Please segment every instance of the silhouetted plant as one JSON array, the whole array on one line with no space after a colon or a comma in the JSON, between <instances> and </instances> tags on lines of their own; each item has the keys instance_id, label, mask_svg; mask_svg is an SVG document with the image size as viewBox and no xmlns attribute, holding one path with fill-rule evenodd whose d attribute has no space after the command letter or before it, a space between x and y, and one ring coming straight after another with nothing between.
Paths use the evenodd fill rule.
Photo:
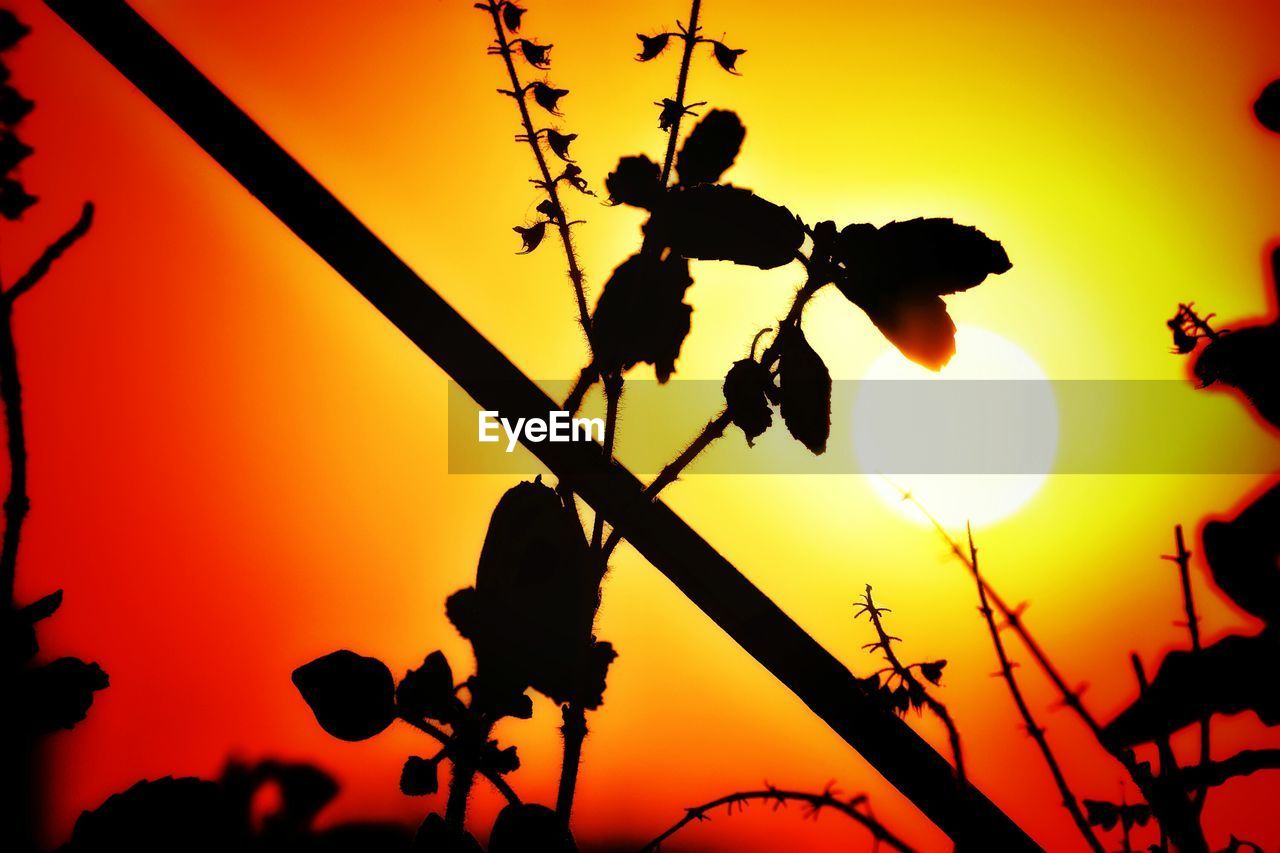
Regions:
<instances>
[{"instance_id":1,"label":"silhouetted plant","mask_svg":"<svg viewBox=\"0 0 1280 853\"><path fill-rule=\"evenodd\" d=\"M37 624L54 615L64 601L60 589L22 607L15 603L14 586L23 526L30 508L28 493L28 462L22 392L13 313L19 299L41 281L64 252L87 233L92 221L93 205L85 204L77 223L50 244L22 275L0 290L0 393L6 429L9 482L4 505L4 532L0 547L0 688L5 696L0 713L0 766L4 767L5 811L0 816L0 836L16 849L28 849L32 844L30 824L34 809L33 753L36 738L72 727L84 719L92 703L94 693L108 686L107 674L97 665L70 656L39 664L34 662L38 653ZM9 83L10 69L0 60L0 216L14 223L38 200L29 193L16 171L34 152L18 135L18 126L35 105ZM9 10L0 10L0 54L10 50L30 32Z\"/></svg>"}]
</instances>

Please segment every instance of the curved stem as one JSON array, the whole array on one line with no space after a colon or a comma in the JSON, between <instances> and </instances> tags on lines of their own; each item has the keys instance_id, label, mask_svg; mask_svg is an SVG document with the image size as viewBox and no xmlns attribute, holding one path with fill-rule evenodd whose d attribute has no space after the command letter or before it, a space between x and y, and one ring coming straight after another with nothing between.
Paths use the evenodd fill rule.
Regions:
<instances>
[{"instance_id":1,"label":"curved stem","mask_svg":"<svg viewBox=\"0 0 1280 853\"><path fill-rule=\"evenodd\" d=\"M576 784L581 761L582 747L588 731L586 724L585 712L581 706L575 703L570 703L562 707L563 724L561 730L564 740L561 771L559 781L556 806L557 815L566 826L569 822L576 790Z\"/></svg>"},{"instance_id":2,"label":"curved stem","mask_svg":"<svg viewBox=\"0 0 1280 853\"><path fill-rule=\"evenodd\" d=\"M567 274L573 287L579 315L579 321L589 346L591 342L590 314L586 299L583 273L579 266L565 209L561 202L556 183L550 171L524 96L525 88L521 82L512 57L512 52L501 18L499 2L490 2L487 8L492 18L498 46L497 53L502 57L509 77L526 139L535 159L548 198L561 214L553 220L559 234L566 258Z\"/></svg>"},{"instance_id":3,"label":"curved stem","mask_svg":"<svg viewBox=\"0 0 1280 853\"><path fill-rule=\"evenodd\" d=\"M770 788L733 793L695 807L687 808L685 816L642 848L642 853L658 850L662 843L691 823L709 819L708 812L724 806L731 814L735 806L740 807L753 800L774 803L775 808L784 806L789 802L801 802L808 806L810 815L816 817L821 810L829 808L859 823L871 833L877 843L882 843L901 853L914 853L914 849L890 831L870 814L859 811L858 806L865 804L866 798L862 795L846 800L838 799L830 790L821 794Z\"/></svg>"}]
</instances>

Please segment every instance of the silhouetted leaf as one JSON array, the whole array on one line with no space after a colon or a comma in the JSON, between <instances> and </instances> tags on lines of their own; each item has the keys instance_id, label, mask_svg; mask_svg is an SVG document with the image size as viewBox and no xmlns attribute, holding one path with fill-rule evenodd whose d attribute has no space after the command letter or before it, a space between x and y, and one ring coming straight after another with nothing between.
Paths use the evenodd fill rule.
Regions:
<instances>
[{"instance_id":1,"label":"silhouetted leaf","mask_svg":"<svg viewBox=\"0 0 1280 853\"><path fill-rule=\"evenodd\" d=\"M41 598L21 609L23 616L29 623L35 623L51 617L60 607L63 601L63 591L60 589Z\"/></svg>"},{"instance_id":2,"label":"silhouetted leaf","mask_svg":"<svg viewBox=\"0 0 1280 853\"><path fill-rule=\"evenodd\" d=\"M30 729L37 734L47 734L60 729L70 729L85 719L94 699L94 693L109 686L108 675L95 663L86 663L76 658L65 657L26 671L21 676L21 688L17 699L21 704Z\"/></svg>"},{"instance_id":3,"label":"silhouetted leaf","mask_svg":"<svg viewBox=\"0 0 1280 853\"><path fill-rule=\"evenodd\" d=\"M1267 324L1242 327L1229 331L1220 330L1217 338L1210 339L1195 361L1194 370L1203 387L1220 383L1240 390L1263 418L1280 428L1280 373L1274 366L1280 359L1280 321ZM1280 246L1271 255L1272 274L1277 297L1280 298Z\"/></svg>"},{"instance_id":4,"label":"silhouetted leaf","mask_svg":"<svg viewBox=\"0 0 1280 853\"><path fill-rule=\"evenodd\" d=\"M0 9L0 51L9 50L23 38L30 33L30 28L20 22L13 12L7 9Z\"/></svg>"},{"instance_id":5,"label":"silhouetted leaf","mask_svg":"<svg viewBox=\"0 0 1280 853\"><path fill-rule=\"evenodd\" d=\"M581 168L574 164L570 163L566 167L558 179L567 182L577 190L587 195L596 195L589 188L586 180L580 176L583 174Z\"/></svg>"},{"instance_id":6,"label":"silhouetted leaf","mask_svg":"<svg viewBox=\"0 0 1280 853\"><path fill-rule=\"evenodd\" d=\"M577 133L571 133L565 134L552 129L546 129L545 135L548 145L559 158L567 162L573 162L573 160L569 155L568 148L571 142L579 137Z\"/></svg>"},{"instance_id":7,"label":"silhouetted leaf","mask_svg":"<svg viewBox=\"0 0 1280 853\"><path fill-rule=\"evenodd\" d=\"M544 199L537 205L536 210L547 217L554 222L558 222L565 219L564 213L561 207L549 199Z\"/></svg>"},{"instance_id":8,"label":"silhouetted leaf","mask_svg":"<svg viewBox=\"0 0 1280 853\"><path fill-rule=\"evenodd\" d=\"M1202 535L1205 555L1215 582L1242 609L1274 626L1280 627L1280 486L1275 486L1230 522L1210 521L1205 526Z\"/></svg>"},{"instance_id":9,"label":"silhouetted leaf","mask_svg":"<svg viewBox=\"0 0 1280 853\"><path fill-rule=\"evenodd\" d=\"M518 32L521 24L522 17L527 10L508 0L502 6L502 15L504 24L507 29L513 32Z\"/></svg>"},{"instance_id":10,"label":"silhouetted leaf","mask_svg":"<svg viewBox=\"0 0 1280 853\"><path fill-rule=\"evenodd\" d=\"M452 671L444 655L438 650L426 657L421 667L408 672L397 687L395 692L396 704L403 715L413 718L426 718L448 723L455 721L465 709L455 693Z\"/></svg>"},{"instance_id":11,"label":"silhouetted leaf","mask_svg":"<svg viewBox=\"0 0 1280 853\"><path fill-rule=\"evenodd\" d=\"M904 714L910 709L911 703L910 692L906 686L901 684L892 691L891 698L894 710L900 715Z\"/></svg>"},{"instance_id":12,"label":"silhouetted leaf","mask_svg":"<svg viewBox=\"0 0 1280 853\"><path fill-rule=\"evenodd\" d=\"M521 235L523 243L523 249L516 254L528 254L538 247L544 238L546 221L539 221L529 226L514 226L512 230Z\"/></svg>"},{"instance_id":13,"label":"silhouetted leaf","mask_svg":"<svg viewBox=\"0 0 1280 853\"><path fill-rule=\"evenodd\" d=\"M34 108L34 102L24 97L15 89L8 85L0 85L0 124L13 125L21 121Z\"/></svg>"},{"instance_id":14,"label":"silhouetted leaf","mask_svg":"<svg viewBox=\"0 0 1280 853\"><path fill-rule=\"evenodd\" d=\"M543 805L526 803L507 805L499 814L493 826L489 841L489 853L576 853L577 848L573 838L553 810Z\"/></svg>"},{"instance_id":15,"label":"silhouetted leaf","mask_svg":"<svg viewBox=\"0 0 1280 853\"><path fill-rule=\"evenodd\" d=\"M1254 103L1254 113L1261 124L1270 131L1280 133L1280 80L1275 80L1267 85Z\"/></svg>"},{"instance_id":16,"label":"silhouetted leaf","mask_svg":"<svg viewBox=\"0 0 1280 853\"><path fill-rule=\"evenodd\" d=\"M832 386L830 375L820 356L810 346L798 324L787 328L781 333L779 368L780 409L783 420L792 436L817 455L825 451L830 431L831 392Z\"/></svg>"},{"instance_id":17,"label":"silhouetted leaf","mask_svg":"<svg viewBox=\"0 0 1280 853\"><path fill-rule=\"evenodd\" d=\"M736 70L736 62L739 57L747 51L744 49L733 49L718 41L712 42L714 54L716 60L724 70L734 74L739 74Z\"/></svg>"},{"instance_id":18,"label":"silhouetted leaf","mask_svg":"<svg viewBox=\"0 0 1280 853\"><path fill-rule=\"evenodd\" d=\"M1280 692L1275 690L1276 669L1280 654L1280 635L1269 631L1254 636L1232 635L1197 652L1175 651L1166 656L1146 691L1105 728L1105 734L1115 745L1126 746L1147 742L1171 733L1212 713L1231 714L1253 709L1265 725L1280 725Z\"/></svg>"},{"instance_id":19,"label":"silhouetted leaf","mask_svg":"<svg viewBox=\"0 0 1280 853\"><path fill-rule=\"evenodd\" d=\"M39 199L28 194L22 184L15 180L5 177L0 183L0 216L11 221L15 221L32 205Z\"/></svg>"},{"instance_id":20,"label":"silhouetted leaf","mask_svg":"<svg viewBox=\"0 0 1280 853\"><path fill-rule=\"evenodd\" d=\"M846 272L835 280L844 295L864 310L885 336L911 360L936 371L947 363L955 351L955 327L940 296L976 287L990 274L1001 274L1012 267L1001 245L973 227L958 225L949 219L917 219L901 222L891 222L880 228L869 225L850 225L841 231L835 243L835 258L843 264Z\"/></svg>"},{"instance_id":21,"label":"silhouetted leaf","mask_svg":"<svg viewBox=\"0 0 1280 853\"><path fill-rule=\"evenodd\" d=\"M518 484L505 494L494 510L479 561L475 597L476 624L471 638L477 658L477 677L473 705L508 708L529 685L562 704L576 691L584 657L589 653L592 625L599 594L590 565L590 554L580 526L556 492L538 480Z\"/></svg>"},{"instance_id":22,"label":"silhouetted leaf","mask_svg":"<svg viewBox=\"0 0 1280 853\"><path fill-rule=\"evenodd\" d=\"M1104 801L1086 799L1082 801L1086 812L1086 820L1090 825L1098 826L1107 831L1114 829L1119 824L1123 824L1126 829L1131 828L1135 825L1145 826L1151 818L1151 808L1145 804L1116 804Z\"/></svg>"},{"instance_id":23,"label":"silhouetted leaf","mask_svg":"<svg viewBox=\"0 0 1280 853\"><path fill-rule=\"evenodd\" d=\"M629 205L646 209L652 209L664 193L660 181L660 167L646 156L639 155L621 158L616 169L606 177L605 187L609 194L611 203Z\"/></svg>"},{"instance_id":24,"label":"silhouetted leaf","mask_svg":"<svg viewBox=\"0 0 1280 853\"><path fill-rule=\"evenodd\" d=\"M686 140L676 160L676 168L680 183L687 185L702 183L715 183L733 163L741 147L745 134L745 129L735 113L725 110L712 110L696 125Z\"/></svg>"},{"instance_id":25,"label":"silhouetted leaf","mask_svg":"<svg viewBox=\"0 0 1280 853\"><path fill-rule=\"evenodd\" d=\"M6 174L33 153L33 149L24 143L12 132L7 130L0 134L0 174Z\"/></svg>"},{"instance_id":26,"label":"silhouetted leaf","mask_svg":"<svg viewBox=\"0 0 1280 853\"><path fill-rule=\"evenodd\" d=\"M198 779L166 777L152 781L140 781L124 792L110 796L96 809L83 812L76 821L69 842L61 849L62 853L115 853L122 850L131 853L172 853L178 851L197 853L225 853L238 847L230 832L222 795L216 783Z\"/></svg>"},{"instance_id":27,"label":"silhouetted leaf","mask_svg":"<svg viewBox=\"0 0 1280 853\"><path fill-rule=\"evenodd\" d=\"M498 774L503 775L513 772L519 768L520 764L516 747L512 746L501 749L496 741L490 739L481 750L478 760L478 766Z\"/></svg>"},{"instance_id":28,"label":"silhouetted leaf","mask_svg":"<svg viewBox=\"0 0 1280 853\"><path fill-rule=\"evenodd\" d=\"M596 641L592 644L583 664L574 700L587 710L595 710L603 704L603 697L606 689L607 675L610 665L618 656L611 643Z\"/></svg>"},{"instance_id":29,"label":"silhouetted leaf","mask_svg":"<svg viewBox=\"0 0 1280 853\"><path fill-rule=\"evenodd\" d=\"M631 257L616 269L606 284L592 316L592 336L598 361L607 372L622 372L641 362L653 364L659 382L665 382L673 372L683 341L689 332L692 308L682 300L691 282L687 261L673 253L662 260L650 253L640 253Z\"/></svg>"},{"instance_id":30,"label":"silhouetted leaf","mask_svg":"<svg viewBox=\"0 0 1280 853\"><path fill-rule=\"evenodd\" d=\"M560 99L569 94L569 90L554 88L545 83L539 81L532 84L531 89L535 102L550 113L559 116L558 103Z\"/></svg>"},{"instance_id":31,"label":"silhouetted leaf","mask_svg":"<svg viewBox=\"0 0 1280 853\"><path fill-rule=\"evenodd\" d=\"M463 830L455 829L447 825L440 815L432 813L423 821L414 839L410 853L484 853L483 849L473 836Z\"/></svg>"},{"instance_id":32,"label":"silhouetted leaf","mask_svg":"<svg viewBox=\"0 0 1280 853\"><path fill-rule=\"evenodd\" d=\"M749 446L753 446L754 440L772 425L772 413L768 396L772 380L767 370L757 361L749 358L735 362L726 375L723 387L724 396L731 421L742 430Z\"/></svg>"},{"instance_id":33,"label":"silhouetted leaf","mask_svg":"<svg viewBox=\"0 0 1280 853\"><path fill-rule=\"evenodd\" d=\"M410 756L403 766L399 784L401 792L407 796L425 796L438 792L437 762L416 756Z\"/></svg>"},{"instance_id":34,"label":"silhouetted leaf","mask_svg":"<svg viewBox=\"0 0 1280 853\"><path fill-rule=\"evenodd\" d=\"M637 38L642 42L642 48L636 59L643 62L653 59L660 55L667 47L671 34L666 32L651 36L636 33Z\"/></svg>"},{"instance_id":35,"label":"silhouetted leaf","mask_svg":"<svg viewBox=\"0 0 1280 853\"><path fill-rule=\"evenodd\" d=\"M550 44L544 45L537 44L527 39L520 39L520 45L521 51L526 61L536 68L545 69L550 67L549 51L554 45Z\"/></svg>"},{"instance_id":36,"label":"silhouetted leaf","mask_svg":"<svg viewBox=\"0 0 1280 853\"><path fill-rule=\"evenodd\" d=\"M937 661L922 663L919 668L922 676L932 684L936 685L940 682L947 660L937 660Z\"/></svg>"},{"instance_id":37,"label":"silhouetted leaf","mask_svg":"<svg viewBox=\"0 0 1280 853\"><path fill-rule=\"evenodd\" d=\"M390 670L380 660L362 656L348 650L339 650L295 669L291 680L311 709L321 727L332 736L347 741L360 741L371 737L386 729L395 718L395 685Z\"/></svg>"},{"instance_id":38,"label":"silhouetted leaf","mask_svg":"<svg viewBox=\"0 0 1280 853\"><path fill-rule=\"evenodd\" d=\"M678 188L665 194L645 228L646 236L687 258L703 260L721 260L768 269L784 265L794 260L804 238L803 226L789 210L760 198L748 190L728 185L702 185Z\"/></svg>"}]
</instances>

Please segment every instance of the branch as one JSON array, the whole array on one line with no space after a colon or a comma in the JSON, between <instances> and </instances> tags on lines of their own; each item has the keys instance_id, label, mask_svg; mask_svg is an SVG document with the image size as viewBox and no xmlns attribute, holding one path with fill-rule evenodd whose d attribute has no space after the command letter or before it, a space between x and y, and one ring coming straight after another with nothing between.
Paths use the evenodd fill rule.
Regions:
<instances>
[{"instance_id":1,"label":"branch","mask_svg":"<svg viewBox=\"0 0 1280 853\"><path fill-rule=\"evenodd\" d=\"M1184 607L1191 648L1194 653L1200 653L1202 646L1197 615L1190 578L1190 553L1185 544L1183 529L1181 525L1175 525L1176 554L1166 555L1162 558L1178 565ZM1211 729L1210 716L1205 716L1200 722L1199 730L1200 750L1199 765L1204 766L1212 760L1211 749ZM1193 793L1193 801L1201 809L1208 792L1208 787L1201 787Z\"/></svg>"},{"instance_id":2,"label":"branch","mask_svg":"<svg viewBox=\"0 0 1280 853\"><path fill-rule=\"evenodd\" d=\"M775 810L786 806L787 802L801 802L807 806L805 816L816 820L823 809L832 809L859 823L868 830L878 843L883 843L902 853L914 853L914 849L895 835L871 815L857 809L866 803L866 796L859 795L846 800L838 799L836 791L829 787L820 794L806 792L783 790L768 785L765 789L733 793L696 807L687 808L684 817L643 847L641 853L658 850L663 842L692 822L710 820L709 812L724 806L731 815L735 807L741 809L751 801L773 802Z\"/></svg>"},{"instance_id":3,"label":"branch","mask_svg":"<svg viewBox=\"0 0 1280 853\"><path fill-rule=\"evenodd\" d=\"M87 233L92 223L95 209L92 202L86 202L83 206L80 216L74 225L49 245L25 273L4 293L4 297L12 302L36 285L49 271L53 264L75 243Z\"/></svg>"},{"instance_id":4,"label":"branch","mask_svg":"<svg viewBox=\"0 0 1280 853\"><path fill-rule=\"evenodd\" d=\"M436 739L442 744L444 752L457 767L454 758L457 746L453 737L443 730L424 720L401 716L400 719L420 731ZM485 777L506 799L511 805L520 805L521 801L516 793L500 774L488 769L478 768L475 770Z\"/></svg>"},{"instance_id":5,"label":"branch","mask_svg":"<svg viewBox=\"0 0 1280 853\"><path fill-rule=\"evenodd\" d=\"M693 51L697 43L698 21L702 0L692 0L688 26L683 35L685 43L678 76L675 100L676 105L674 118L668 131L669 137L660 178L661 187L667 186L674 161L681 122L685 105L684 101Z\"/></svg>"},{"instance_id":6,"label":"branch","mask_svg":"<svg viewBox=\"0 0 1280 853\"><path fill-rule=\"evenodd\" d=\"M981 612L986 622L1000 667L999 673L1005 682L1028 732L1036 743L1052 776L1062 798L1063 805L1069 813L1086 843L1097 853L1103 853L1104 849L1082 811L1059 763L1049 744L1043 728L1037 724L1013 673L1013 667L1006 650L990 604L989 592L980 572L976 547L970 529L968 561L977 585Z\"/></svg>"},{"instance_id":7,"label":"branch","mask_svg":"<svg viewBox=\"0 0 1280 853\"><path fill-rule=\"evenodd\" d=\"M1191 789L1204 788L1220 785L1232 778L1246 776L1262 770L1280 770L1280 749L1243 750L1226 759L1184 768L1183 777L1187 787Z\"/></svg>"}]
</instances>

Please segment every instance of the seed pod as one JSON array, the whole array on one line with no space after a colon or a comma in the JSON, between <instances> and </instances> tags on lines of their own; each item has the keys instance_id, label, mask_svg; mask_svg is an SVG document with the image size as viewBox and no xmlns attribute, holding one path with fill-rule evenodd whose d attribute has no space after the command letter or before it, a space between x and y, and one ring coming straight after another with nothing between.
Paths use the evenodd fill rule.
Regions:
<instances>
[{"instance_id":1,"label":"seed pod","mask_svg":"<svg viewBox=\"0 0 1280 853\"><path fill-rule=\"evenodd\" d=\"M545 69L550 67L549 51L554 45L540 45L527 39L520 39L520 49L526 61L535 68Z\"/></svg>"},{"instance_id":2,"label":"seed pod","mask_svg":"<svg viewBox=\"0 0 1280 853\"><path fill-rule=\"evenodd\" d=\"M522 240L522 249L516 254L528 254L537 248L545 237L546 221L540 221L528 226L514 226L512 230L520 235Z\"/></svg>"},{"instance_id":3,"label":"seed pod","mask_svg":"<svg viewBox=\"0 0 1280 853\"><path fill-rule=\"evenodd\" d=\"M787 208L765 201L748 190L728 185L702 185L679 188L666 194L645 227L646 236L686 258L704 260L722 260L769 269L784 265L794 260L804 238L803 226Z\"/></svg>"},{"instance_id":4,"label":"seed pod","mask_svg":"<svg viewBox=\"0 0 1280 853\"><path fill-rule=\"evenodd\" d=\"M387 728L395 717L395 684L389 669L381 661L346 650L339 650L297 668L292 675L292 681L311 709L321 727L332 736L347 741L359 741L372 737Z\"/></svg>"},{"instance_id":5,"label":"seed pod","mask_svg":"<svg viewBox=\"0 0 1280 853\"><path fill-rule=\"evenodd\" d=\"M508 0L502 6L502 14L504 25L509 31L518 32L521 24L522 17L527 10Z\"/></svg>"},{"instance_id":6,"label":"seed pod","mask_svg":"<svg viewBox=\"0 0 1280 853\"><path fill-rule=\"evenodd\" d=\"M738 116L730 110L711 110L693 129L680 151L676 161L676 169L681 184L715 183L733 163L741 147L746 132Z\"/></svg>"},{"instance_id":7,"label":"seed pod","mask_svg":"<svg viewBox=\"0 0 1280 853\"><path fill-rule=\"evenodd\" d=\"M410 756L403 766L399 784L401 792L407 796L424 796L433 794L438 791L438 761L425 759L417 756Z\"/></svg>"},{"instance_id":8,"label":"seed pod","mask_svg":"<svg viewBox=\"0 0 1280 853\"><path fill-rule=\"evenodd\" d=\"M728 372L723 385L723 392L731 421L742 430L749 446L753 446L754 440L772 425L772 413L768 396L772 381L767 370L754 359L744 359L734 363Z\"/></svg>"},{"instance_id":9,"label":"seed pod","mask_svg":"<svg viewBox=\"0 0 1280 853\"><path fill-rule=\"evenodd\" d=\"M570 90L554 88L545 83L539 81L532 84L532 91L535 102L541 107L554 115L560 116L561 114L558 110L558 101L568 94Z\"/></svg>"},{"instance_id":10,"label":"seed pod","mask_svg":"<svg viewBox=\"0 0 1280 853\"><path fill-rule=\"evenodd\" d=\"M815 454L821 454L825 451L830 431L831 391L832 387L830 375L820 356L810 346L799 325L794 325L782 331L779 366L780 409L783 420L791 434Z\"/></svg>"},{"instance_id":11,"label":"seed pod","mask_svg":"<svg viewBox=\"0 0 1280 853\"><path fill-rule=\"evenodd\" d=\"M692 308L683 301L685 292L692 282L686 260L673 254L661 259L651 254L635 254L616 269L604 287L592 317L592 334L599 363L608 372L622 372L641 362L653 364L659 382L666 382L672 374L684 340L690 331Z\"/></svg>"},{"instance_id":12,"label":"seed pod","mask_svg":"<svg viewBox=\"0 0 1280 853\"><path fill-rule=\"evenodd\" d=\"M653 36L647 36L637 33L636 35L642 44L641 52L636 57L637 61L645 62L657 57L666 49L671 34L663 32Z\"/></svg>"},{"instance_id":13,"label":"seed pod","mask_svg":"<svg viewBox=\"0 0 1280 853\"><path fill-rule=\"evenodd\" d=\"M573 162L573 158L569 157L568 147L572 141L579 137L577 133L571 133L565 134L552 129L547 129L545 133L548 145L559 158L567 162Z\"/></svg>"},{"instance_id":14,"label":"seed pod","mask_svg":"<svg viewBox=\"0 0 1280 853\"><path fill-rule=\"evenodd\" d=\"M718 41L712 42L714 55L716 60L723 69L733 74L739 74L735 67L737 59L747 51L744 49L734 49L729 47L723 43Z\"/></svg>"}]
</instances>

